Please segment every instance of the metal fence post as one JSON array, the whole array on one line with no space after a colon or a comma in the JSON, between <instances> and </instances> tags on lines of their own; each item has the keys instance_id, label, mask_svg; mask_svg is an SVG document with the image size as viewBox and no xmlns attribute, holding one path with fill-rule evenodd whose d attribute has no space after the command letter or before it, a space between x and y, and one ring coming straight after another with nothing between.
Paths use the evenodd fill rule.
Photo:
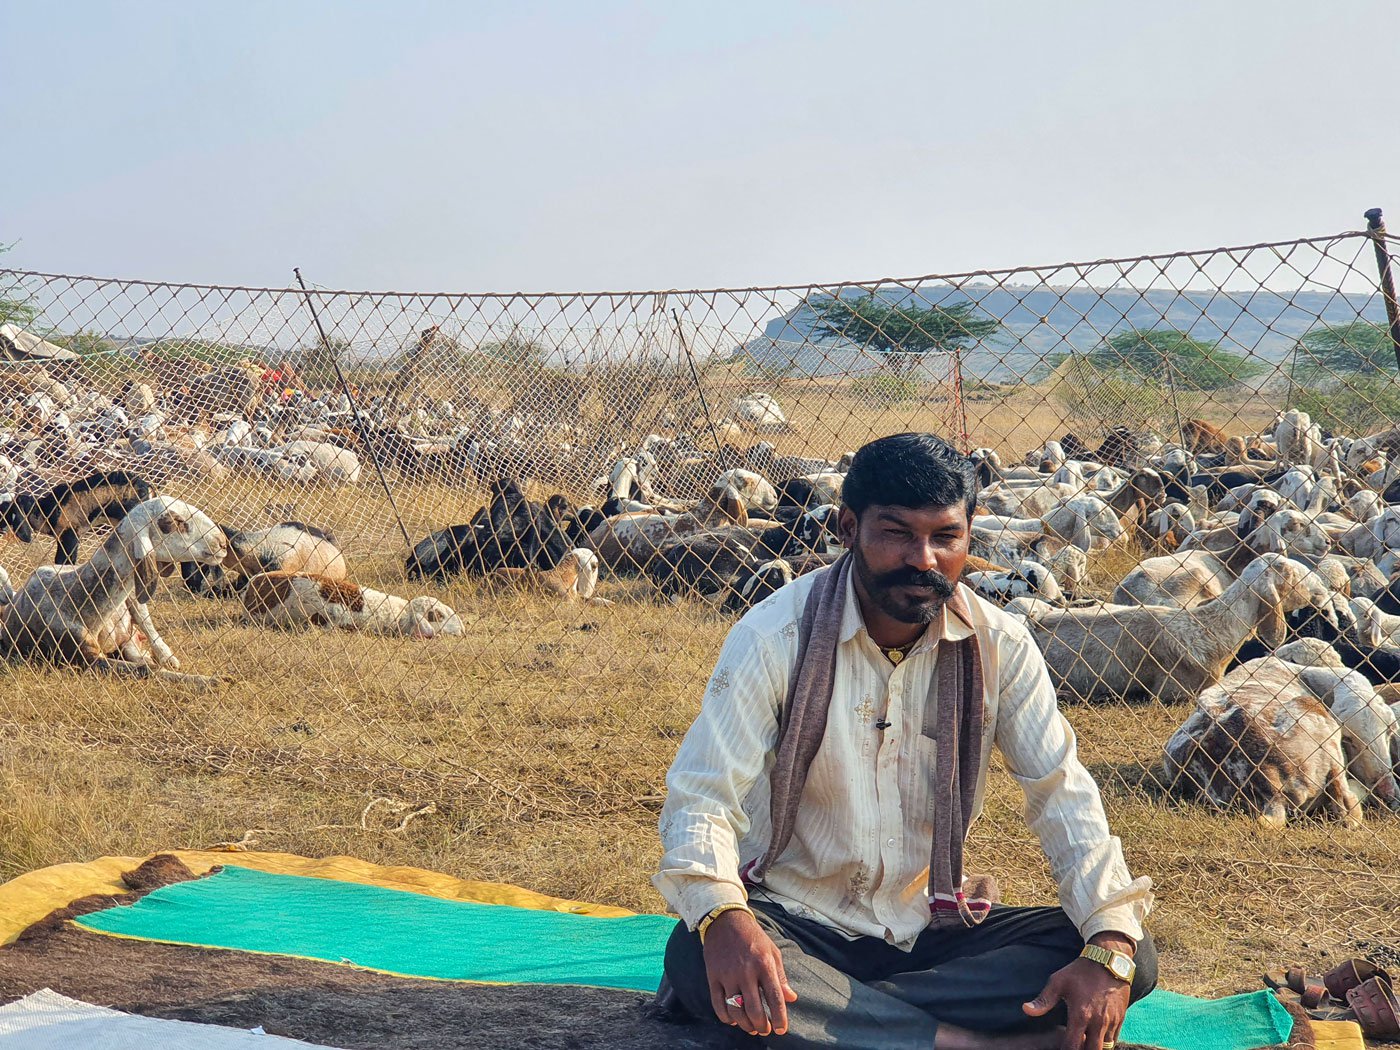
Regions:
<instances>
[{"instance_id":1,"label":"metal fence post","mask_svg":"<svg viewBox=\"0 0 1400 1050\"><path fill-rule=\"evenodd\" d=\"M969 454L971 449L963 383L962 358L960 347L953 347L953 392L955 419L961 445L961 451L965 454Z\"/></svg>"},{"instance_id":2,"label":"metal fence post","mask_svg":"<svg viewBox=\"0 0 1400 1050\"><path fill-rule=\"evenodd\" d=\"M1381 290L1387 313L1390 335L1398 370L1400 370L1400 305L1398 305L1392 272L1391 257L1386 240L1386 231L1381 208L1372 208L1365 212L1368 232L1372 240L1377 260Z\"/></svg>"}]
</instances>

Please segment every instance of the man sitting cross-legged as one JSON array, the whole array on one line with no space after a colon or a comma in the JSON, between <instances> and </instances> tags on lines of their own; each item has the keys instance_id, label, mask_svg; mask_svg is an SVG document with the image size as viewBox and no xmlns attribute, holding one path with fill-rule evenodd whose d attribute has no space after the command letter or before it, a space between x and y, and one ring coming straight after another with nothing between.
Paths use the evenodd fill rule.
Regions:
<instances>
[{"instance_id":1,"label":"man sitting cross-legged","mask_svg":"<svg viewBox=\"0 0 1400 1050\"><path fill-rule=\"evenodd\" d=\"M655 883L681 917L665 951L666 984L688 1014L733 1025L776 1046L943 1050L985 1047L1102 1050L1113 1045L1128 1005L1155 985L1156 958L1142 922L1151 904L1150 879L1132 879L1106 820L1097 787L1078 759L1074 734L1058 709L1042 657L1023 624L956 583L967 555L977 483L968 460L931 434L903 434L877 440L859 450L844 483L839 523L847 553L831 567L800 578L756 606L730 631L693 726L668 773L668 796L660 821L664 856ZM1062 907L1002 907L986 880L963 875L963 844L982 803L990 751L995 744L1025 794L1027 819L1048 857Z\"/></svg>"}]
</instances>

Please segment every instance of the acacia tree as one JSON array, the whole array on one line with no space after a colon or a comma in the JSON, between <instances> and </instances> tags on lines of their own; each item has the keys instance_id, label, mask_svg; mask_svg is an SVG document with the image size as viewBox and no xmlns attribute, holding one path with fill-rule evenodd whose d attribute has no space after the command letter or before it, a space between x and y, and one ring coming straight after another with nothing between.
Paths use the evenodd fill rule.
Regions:
<instances>
[{"instance_id":1,"label":"acacia tree","mask_svg":"<svg viewBox=\"0 0 1400 1050\"><path fill-rule=\"evenodd\" d=\"M1222 349L1218 341L1200 340L1179 329L1160 328L1149 330L1130 329L1110 336L1087 354L1088 359L1095 367L1130 373L1140 380L1157 383L1175 383L1192 390L1219 390L1260 374L1264 369L1260 364Z\"/></svg>"},{"instance_id":2,"label":"acacia tree","mask_svg":"<svg viewBox=\"0 0 1400 1050\"><path fill-rule=\"evenodd\" d=\"M1002 326L997 319L979 315L976 304L967 300L949 305L922 307L892 301L873 292L859 298L847 299L836 296L811 301L808 305L815 315L812 335L819 341L844 339L866 348L880 352L917 354L963 350L998 332Z\"/></svg>"},{"instance_id":3,"label":"acacia tree","mask_svg":"<svg viewBox=\"0 0 1400 1050\"><path fill-rule=\"evenodd\" d=\"M1396 357L1388 328L1381 324L1359 319L1348 323L1324 325L1308 332L1299 341L1294 351L1293 362L1296 375L1310 379L1324 378L1347 375L1379 376L1396 371Z\"/></svg>"}]
</instances>

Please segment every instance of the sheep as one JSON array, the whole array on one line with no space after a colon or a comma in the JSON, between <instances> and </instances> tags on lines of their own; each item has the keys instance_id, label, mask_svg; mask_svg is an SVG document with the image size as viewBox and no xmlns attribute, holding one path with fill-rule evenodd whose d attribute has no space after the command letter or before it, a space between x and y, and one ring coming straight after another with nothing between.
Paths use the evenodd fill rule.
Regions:
<instances>
[{"instance_id":1,"label":"sheep","mask_svg":"<svg viewBox=\"0 0 1400 1050\"><path fill-rule=\"evenodd\" d=\"M1071 596L1081 594L1089 582L1087 553L1078 547L1060 540L1045 538L1033 544L1031 550L1033 557L1052 571L1065 592Z\"/></svg>"},{"instance_id":2,"label":"sheep","mask_svg":"<svg viewBox=\"0 0 1400 1050\"><path fill-rule=\"evenodd\" d=\"M1192 606L1220 596L1258 554L1271 553L1296 558L1318 558L1327 551L1327 537L1299 511L1284 510L1272 514L1261 526L1242 538L1232 532L1228 534L1229 547L1217 550L1185 550L1144 560L1126 575L1112 594L1111 601L1126 604ZM1241 513L1242 524L1254 520Z\"/></svg>"},{"instance_id":3,"label":"sheep","mask_svg":"<svg viewBox=\"0 0 1400 1050\"><path fill-rule=\"evenodd\" d=\"M1295 664L1306 665L1301 674L1304 682L1324 703L1341 728L1343 752L1349 777L1357 781L1371 796L1394 810L1400 810L1400 785L1395 778L1400 771L1400 720L1376 687L1358 670L1348 666L1347 655L1319 639L1302 639L1279 648L1271 655Z\"/></svg>"},{"instance_id":4,"label":"sheep","mask_svg":"<svg viewBox=\"0 0 1400 1050\"><path fill-rule=\"evenodd\" d=\"M740 574L730 581L729 590L722 605L723 609L730 612L742 612L770 596L795 579L798 574L790 562L784 559L774 559L756 565L746 572Z\"/></svg>"},{"instance_id":5,"label":"sheep","mask_svg":"<svg viewBox=\"0 0 1400 1050\"><path fill-rule=\"evenodd\" d=\"M675 517L655 513L623 514L608 519L589 533L589 546L597 552L604 566L613 572L624 571L643 572L669 542L716 527L732 524L747 526L749 519L744 501L732 488L722 487L699 502L694 510Z\"/></svg>"},{"instance_id":6,"label":"sheep","mask_svg":"<svg viewBox=\"0 0 1400 1050\"><path fill-rule=\"evenodd\" d=\"M1320 431L1313 423L1308 413L1295 409L1291 409L1279 414L1275 422L1273 437L1278 449L1279 465L1289 467L1303 464L1311 464L1317 452L1317 446L1320 442Z\"/></svg>"},{"instance_id":7,"label":"sheep","mask_svg":"<svg viewBox=\"0 0 1400 1050\"><path fill-rule=\"evenodd\" d=\"M1073 482L1062 483L1051 481L1028 485L999 482L982 491L978 497L978 505L991 515L1014 517L1040 517L1067 500L1081 494L1086 488L1082 480L1077 484Z\"/></svg>"},{"instance_id":8,"label":"sheep","mask_svg":"<svg viewBox=\"0 0 1400 1050\"><path fill-rule=\"evenodd\" d=\"M133 507L152 496L151 486L138 475L124 470L95 473L75 481L58 485L42 496L21 495L5 505L0 531L7 525L22 542L32 542L36 532L57 538L55 565L71 565L77 562L80 534L88 532L96 521L117 522Z\"/></svg>"},{"instance_id":9,"label":"sheep","mask_svg":"<svg viewBox=\"0 0 1400 1050\"><path fill-rule=\"evenodd\" d=\"M645 573L661 594L671 597L713 595L724 591L732 577L756 562L754 547L750 536L739 530L725 530L685 536L666 546L657 557L648 563Z\"/></svg>"},{"instance_id":10,"label":"sheep","mask_svg":"<svg viewBox=\"0 0 1400 1050\"><path fill-rule=\"evenodd\" d=\"M1158 549L1170 552L1176 550L1190 533L1196 529L1196 521L1188 506L1181 503L1171 503L1151 512L1147 520L1147 531L1153 543Z\"/></svg>"},{"instance_id":11,"label":"sheep","mask_svg":"<svg viewBox=\"0 0 1400 1050\"><path fill-rule=\"evenodd\" d=\"M1124 531L1121 521L1108 502L1094 495L1081 495L1067 501L1043 517L1046 535L1063 540L1083 551L1100 550L1106 548L1123 535Z\"/></svg>"},{"instance_id":12,"label":"sheep","mask_svg":"<svg viewBox=\"0 0 1400 1050\"><path fill-rule=\"evenodd\" d=\"M1052 439L1047 441L1040 449L1034 450L1027 455L1025 461L1026 465L1037 469L1043 473L1052 473L1065 463L1067 456L1064 446L1061 442Z\"/></svg>"},{"instance_id":13,"label":"sheep","mask_svg":"<svg viewBox=\"0 0 1400 1050\"><path fill-rule=\"evenodd\" d=\"M577 548L567 553L553 569L525 568L508 568L496 569L487 576L488 581L501 581L521 590L529 590L567 601L579 600L596 606L612 606L613 602L595 595L599 574L599 560L595 552L586 548Z\"/></svg>"},{"instance_id":14,"label":"sheep","mask_svg":"<svg viewBox=\"0 0 1400 1050\"><path fill-rule=\"evenodd\" d=\"M478 510L469 523L438 530L418 543L408 557L405 568L409 579L428 577L441 580L460 573L479 575L500 568L553 568L572 549L589 545L588 526L597 524L591 514L587 517L558 493L541 504L529 501L515 479L502 477L492 483L490 504Z\"/></svg>"},{"instance_id":15,"label":"sheep","mask_svg":"<svg viewBox=\"0 0 1400 1050\"><path fill-rule=\"evenodd\" d=\"M1361 805L1347 782L1341 727L1308 681L1303 667L1272 656L1242 665L1200 695L1196 709L1165 744L1163 762L1165 781L1177 793L1200 797L1219 808L1240 802L1258 810L1258 820L1267 826L1283 827L1290 808L1297 813L1321 808L1353 829L1362 825Z\"/></svg>"},{"instance_id":16,"label":"sheep","mask_svg":"<svg viewBox=\"0 0 1400 1050\"><path fill-rule=\"evenodd\" d=\"M1342 506L1342 513L1356 522L1365 523L1379 516L1386 509L1383 501L1378 493L1368 490L1361 490L1348 497Z\"/></svg>"},{"instance_id":17,"label":"sheep","mask_svg":"<svg viewBox=\"0 0 1400 1050\"><path fill-rule=\"evenodd\" d=\"M1034 619L1031 626L1060 695L1087 701L1113 699L1132 701L1155 699L1165 702L1194 699L1204 688L1219 681L1229 660L1246 640L1257 633L1266 644L1281 644L1285 632L1284 614L1310 604L1332 618L1331 592L1317 575L1301 563L1270 552L1254 560L1220 596L1189 609L1161 606L1120 607L1112 610L1066 610Z\"/></svg>"},{"instance_id":18,"label":"sheep","mask_svg":"<svg viewBox=\"0 0 1400 1050\"><path fill-rule=\"evenodd\" d=\"M1355 629L1357 640L1361 645L1372 648L1383 646L1400 647L1400 617L1381 610L1373 600L1363 597L1351 599L1350 606L1356 620Z\"/></svg>"},{"instance_id":19,"label":"sheep","mask_svg":"<svg viewBox=\"0 0 1400 1050\"><path fill-rule=\"evenodd\" d=\"M280 628L325 627L407 637L420 640L443 636L461 636L464 632L462 621L456 612L444 603L427 595L406 599L367 588L347 579L336 580L312 574L272 572L258 575L249 580L242 597L244 609L255 623Z\"/></svg>"},{"instance_id":20,"label":"sheep","mask_svg":"<svg viewBox=\"0 0 1400 1050\"><path fill-rule=\"evenodd\" d=\"M775 486L778 496L778 507L795 507L807 509L822 505L839 503L845 475L834 471L824 471L780 482Z\"/></svg>"},{"instance_id":21,"label":"sheep","mask_svg":"<svg viewBox=\"0 0 1400 1050\"><path fill-rule=\"evenodd\" d=\"M1084 551L1106 548L1123 534L1123 527L1117 516L1104 500L1092 495L1080 495L1066 501L1054 508L1042 518L1022 518L979 514L972 519L972 529L992 537L994 542L1004 542L1027 547L1043 536L1064 540Z\"/></svg>"},{"instance_id":22,"label":"sheep","mask_svg":"<svg viewBox=\"0 0 1400 1050\"><path fill-rule=\"evenodd\" d=\"M188 561L180 566L182 576L191 593L226 596L241 589L251 577L262 573L276 571L313 574L334 579L346 579L349 567L332 533L297 521L284 521L269 528L244 533L224 525L219 526L229 540L229 554L220 566L208 566Z\"/></svg>"},{"instance_id":23,"label":"sheep","mask_svg":"<svg viewBox=\"0 0 1400 1050\"><path fill-rule=\"evenodd\" d=\"M108 673L142 678L151 676L151 666L132 659L112 660L105 656L111 647L102 640L126 614L149 641L155 661L163 671L173 673L180 663L153 625L146 603L153 593L160 567L187 561L216 565L228 555L227 538L205 514L171 497L156 497L133 506L90 560L75 567L50 568L34 573L5 609L0 636L0 651L11 657L37 657L73 664ZM211 684L213 679L185 675L178 679L197 685Z\"/></svg>"},{"instance_id":24,"label":"sheep","mask_svg":"<svg viewBox=\"0 0 1400 1050\"><path fill-rule=\"evenodd\" d=\"M1192 418L1183 422L1181 432L1182 442L1190 453L1197 455L1224 454L1229 437L1222 429L1204 420Z\"/></svg>"},{"instance_id":25,"label":"sheep","mask_svg":"<svg viewBox=\"0 0 1400 1050\"><path fill-rule=\"evenodd\" d=\"M758 532L755 538L754 553L761 558L774 559L811 552L832 553L840 549L838 522L839 508L836 504L826 504L807 511L792 520Z\"/></svg>"},{"instance_id":26,"label":"sheep","mask_svg":"<svg viewBox=\"0 0 1400 1050\"><path fill-rule=\"evenodd\" d=\"M792 429L776 399L768 394L755 392L736 398L730 409L731 414L740 424L758 432L783 433Z\"/></svg>"},{"instance_id":27,"label":"sheep","mask_svg":"<svg viewBox=\"0 0 1400 1050\"><path fill-rule=\"evenodd\" d=\"M614 465L606 481L609 498L620 499L633 499L647 503L654 503L656 496L652 483L656 467L656 458L649 453L642 452L635 456L619 459Z\"/></svg>"},{"instance_id":28,"label":"sheep","mask_svg":"<svg viewBox=\"0 0 1400 1050\"><path fill-rule=\"evenodd\" d=\"M711 487L711 494L727 488L738 494L750 514L760 513L771 514L778 506L778 495L773 485L764 477L754 472L740 468L733 468L720 474Z\"/></svg>"},{"instance_id":29,"label":"sheep","mask_svg":"<svg viewBox=\"0 0 1400 1050\"><path fill-rule=\"evenodd\" d=\"M358 485L361 474L359 457L352 451L323 441L293 441L272 450L282 457L275 464L274 471L281 479L306 484L323 484L334 487Z\"/></svg>"},{"instance_id":30,"label":"sheep","mask_svg":"<svg viewBox=\"0 0 1400 1050\"><path fill-rule=\"evenodd\" d=\"M1400 549L1400 507L1387 507L1381 514L1335 535L1334 539L1337 546L1344 552L1351 555L1376 560L1388 550Z\"/></svg>"},{"instance_id":31,"label":"sheep","mask_svg":"<svg viewBox=\"0 0 1400 1050\"><path fill-rule=\"evenodd\" d=\"M1003 465L1000 455L994 450L985 446L972 450L968 457L973 464L979 489L984 489L1003 479Z\"/></svg>"},{"instance_id":32,"label":"sheep","mask_svg":"<svg viewBox=\"0 0 1400 1050\"><path fill-rule=\"evenodd\" d=\"M981 595L991 601L1001 604L1018 597L1035 597L1052 605L1063 606L1065 599L1064 594L1051 571L1045 566L1031 560L1022 560L1014 564L1008 571L998 572L973 571L963 574L963 580Z\"/></svg>"}]
</instances>

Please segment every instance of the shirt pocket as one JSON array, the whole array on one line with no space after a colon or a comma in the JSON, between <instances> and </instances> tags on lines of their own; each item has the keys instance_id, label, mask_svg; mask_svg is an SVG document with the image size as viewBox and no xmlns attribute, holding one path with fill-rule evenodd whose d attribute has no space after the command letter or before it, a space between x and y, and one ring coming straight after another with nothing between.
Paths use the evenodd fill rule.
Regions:
<instances>
[{"instance_id":1,"label":"shirt pocket","mask_svg":"<svg viewBox=\"0 0 1400 1050\"><path fill-rule=\"evenodd\" d=\"M913 744L914 752L909 789L915 802L912 811L923 815L924 831L933 826L934 818L935 785L938 749L938 741L925 729L914 736Z\"/></svg>"}]
</instances>

